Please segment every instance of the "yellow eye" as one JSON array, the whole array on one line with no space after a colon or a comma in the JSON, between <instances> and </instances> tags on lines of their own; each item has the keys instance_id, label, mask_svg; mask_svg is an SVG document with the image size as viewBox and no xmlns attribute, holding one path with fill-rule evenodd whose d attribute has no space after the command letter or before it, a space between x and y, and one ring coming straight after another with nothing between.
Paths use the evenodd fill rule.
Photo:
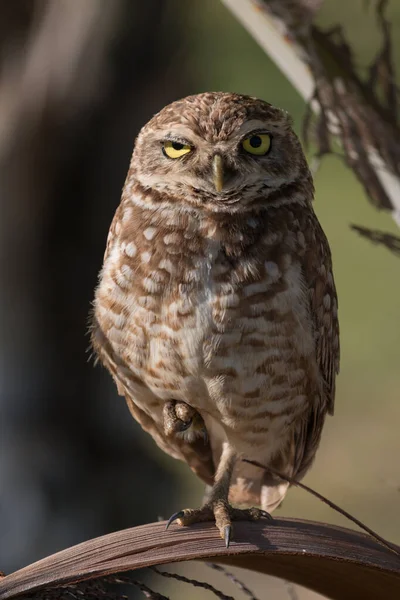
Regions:
<instances>
[{"instance_id":1,"label":"yellow eye","mask_svg":"<svg viewBox=\"0 0 400 600\"><path fill-rule=\"evenodd\" d=\"M192 151L191 146L177 142L173 141L165 141L163 145L162 149L165 156L174 159L179 158Z\"/></svg>"},{"instance_id":2,"label":"yellow eye","mask_svg":"<svg viewBox=\"0 0 400 600\"><path fill-rule=\"evenodd\" d=\"M247 138L242 142L242 146L245 151L253 155L263 156L267 154L270 148L271 144L271 137L267 134L254 134Z\"/></svg>"}]
</instances>

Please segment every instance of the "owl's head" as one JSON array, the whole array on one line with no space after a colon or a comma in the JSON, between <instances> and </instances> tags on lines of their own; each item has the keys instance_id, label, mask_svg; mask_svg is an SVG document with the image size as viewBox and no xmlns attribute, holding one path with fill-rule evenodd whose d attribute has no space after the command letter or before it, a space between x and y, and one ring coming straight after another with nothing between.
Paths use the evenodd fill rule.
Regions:
<instances>
[{"instance_id":1,"label":"owl's head","mask_svg":"<svg viewBox=\"0 0 400 600\"><path fill-rule=\"evenodd\" d=\"M287 113L259 99L238 94L217 92L191 96L168 105L152 118L142 129L137 138L127 182L136 181L146 190L151 190L153 194L147 194L148 201L153 203L158 201L200 208L207 211L224 212L235 212L247 210L255 205L278 205L289 201L311 201L313 190L311 176L300 143L291 126L291 120Z\"/></svg>"}]
</instances>

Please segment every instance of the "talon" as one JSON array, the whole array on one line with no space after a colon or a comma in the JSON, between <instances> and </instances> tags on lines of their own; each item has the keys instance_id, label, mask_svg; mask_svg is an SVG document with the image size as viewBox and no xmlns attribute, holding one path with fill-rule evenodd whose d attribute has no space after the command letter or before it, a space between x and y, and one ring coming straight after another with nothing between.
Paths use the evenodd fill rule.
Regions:
<instances>
[{"instance_id":1,"label":"talon","mask_svg":"<svg viewBox=\"0 0 400 600\"><path fill-rule=\"evenodd\" d=\"M267 519L272 521L273 520L275 519L271 516L271 514L266 511L262 510L260 510L260 512L261 516Z\"/></svg>"},{"instance_id":2,"label":"talon","mask_svg":"<svg viewBox=\"0 0 400 600\"><path fill-rule=\"evenodd\" d=\"M172 523L177 520L183 517L184 517L184 511L181 510L173 514L169 519L166 525L165 530L167 530L171 524Z\"/></svg>"},{"instance_id":3,"label":"talon","mask_svg":"<svg viewBox=\"0 0 400 600\"><path fill-rule=\"evenodd\" d=\"M226 548L229 548L231 537L232 532L232 528L231 525L226 525L224 528L224 539Z\"/></svg>"}]
</instances>

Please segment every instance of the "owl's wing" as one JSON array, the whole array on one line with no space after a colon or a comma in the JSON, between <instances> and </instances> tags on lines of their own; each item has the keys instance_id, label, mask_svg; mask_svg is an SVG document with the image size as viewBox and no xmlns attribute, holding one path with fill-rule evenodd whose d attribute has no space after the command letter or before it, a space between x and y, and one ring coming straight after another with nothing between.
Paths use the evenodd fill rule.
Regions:
<instances>
[{"instance_id":1,"label":"owl's wing","mask_svg":"<svg viewBox=\"0 0 400 600\"><path fill-rule=\"evenodd\" d=\"M121 202L116 210L109 229L106 242L106 246L103 258L103 262L104 264L109 255L114 245L117 238L117 229L118 225L123 217L123 207Z\"/></svg>"},{"instance_id":2,"label":"owl's wing","mask_svg":"<svg viewBox=\"0 0 400 600\"><path fill-rule=\"evenodd\" d=\"M302 270L308 296L315 343L315 351L317 362L322 380L322 393L319 401L311 409L308 420L297 433L295 444L297 456L295 462L295 471L300 478L306 471L311 464L318 446L326 414L333 414L335 394L335 381L339 368L340 351L339 344L339 327L337 309L337 296L332 271L331 253L327 239L315 215L311 213L307 218L303 231L305 239L304 252L301 258Z\"/></svg>"},{"instance_id":3,"label":"owl's wing","mask_svg":"<svg viewBox=\"0 0 400 600\"><path fill-rule=\"evenodd\" d=\"M327 239L315 215L312 213L304 233L306 240L306 249L302 265L309 296L311 317L313 321L316 355L317 361L323 381L325 398L327 405L328 412L333 415L335 394L335 382L336 376L339 371L340 350L339 343L339 329L337 295L333 277L331 255Z\"/></svg>"},{"instance_id":4,"label":"owl's wing","mask_svg":"<svg viewBox=\"0 0 400 600\"><path fill-rule=\"evenodd\" d=\"M94 317L91 329L91 335L92 345L104 366L109 370L116 384L119 394L125 397L130 411L135 420L141 425L142 429L149 433L161 449L175 458L186 462L195 473L199 477L207 484L212 485L215 471L210 444L198 437L192 444L177 436L166 437L162 426L150 415L144 411L137 405L129 388L129 384L125 379L123 374L130 370L124 363L121 358L116 355L111 345L101 329L100 325Z\"/></svg>"}]
</instances>

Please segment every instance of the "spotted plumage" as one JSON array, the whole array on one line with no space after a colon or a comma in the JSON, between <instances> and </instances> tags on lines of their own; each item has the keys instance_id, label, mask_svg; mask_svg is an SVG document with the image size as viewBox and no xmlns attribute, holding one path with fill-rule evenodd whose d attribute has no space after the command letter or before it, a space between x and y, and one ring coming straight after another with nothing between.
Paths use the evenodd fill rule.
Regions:
<instances>
[{"instance_id":1,"label":"spotted plumage","mask_svg":"<svg viewBox=\"0 0 400 600\"><path fill-rule=\"evenodd\" d=\"M182 99L164 108L139 132L120 204L112 223L94 305L92 340L98 356L111 373L121 394L125 396L133 416L165 452L186 462L213 489L204 508L179 514L181 524L214 516L223 536L236 514L228 504L228 499L236 504L260 504L265 511L272 511L283 499L288 485L239 459L245 457L264 463L300 479L310 466L318 446L326 413L332 413L339 360L337 302L328 243L312 208L313 183L302 150L286 113L260 100L229 93L207 93Z\"/></svg>"}]
</instances>

